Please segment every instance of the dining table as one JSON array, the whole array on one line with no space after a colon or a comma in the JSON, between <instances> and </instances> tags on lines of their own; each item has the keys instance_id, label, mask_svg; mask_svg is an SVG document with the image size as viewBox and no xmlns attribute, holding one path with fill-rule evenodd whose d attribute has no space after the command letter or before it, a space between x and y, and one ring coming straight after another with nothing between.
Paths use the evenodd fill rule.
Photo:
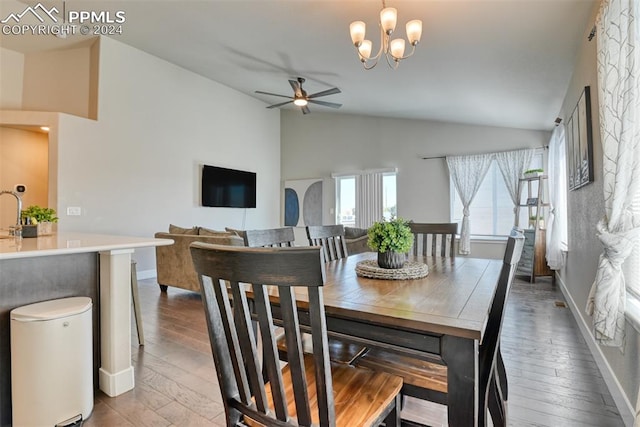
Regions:
<instances>
[{"instance_id":1,"label":"dining table","mask_svg":"<svg viewBox=\"0 0 640 427\"><path fill-rule=\"evenodd\" d=\"M427 264L429 273L426 277L406 280L370 278L357 276L356 268L359 262L376 259L377 253L365 252L325 263L324 304L328 334L362 344L442 364L447 366L448 393L447 404L449 426L474 426L478 424L478 406L479 348L485 334L490 310L496 291L502 260L464 257L408 257L409 261ZM308 316L305 310L305 291L296 291L300 325L308 324ZM274 319L278 319L278 307L272 306Z\"/></svg>"}]
</instances>

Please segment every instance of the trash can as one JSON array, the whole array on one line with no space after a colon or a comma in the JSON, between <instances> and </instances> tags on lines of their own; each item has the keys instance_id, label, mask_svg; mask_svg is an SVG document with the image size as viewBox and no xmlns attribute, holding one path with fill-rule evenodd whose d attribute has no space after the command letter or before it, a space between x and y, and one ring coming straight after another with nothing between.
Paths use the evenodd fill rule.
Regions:
<instances>
[{"instance_id":1,"label":"trash can","mask_svg":"<svg viewBox=\"0 0 640 427\"><path fill-rule=\"evenodd\" d=\"M92 316L92 300L87 297L71 297L32 304L14 309L10 314L12 416L13 426L67 426L80 425L91 413L93 406Z\"/></svg>"}]
</instances>

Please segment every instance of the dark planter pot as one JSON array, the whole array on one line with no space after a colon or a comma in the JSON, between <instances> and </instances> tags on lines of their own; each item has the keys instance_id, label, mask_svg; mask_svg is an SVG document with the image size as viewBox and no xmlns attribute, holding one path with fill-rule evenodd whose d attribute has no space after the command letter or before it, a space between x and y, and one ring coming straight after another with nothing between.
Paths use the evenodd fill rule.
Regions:
<instances>
[{"instance_id":1,"label":"dark planter pot","mask_svg":"<svg viewBox=\"0 0 640 427\"><path fill-rule=\"evenodd\" d=\"M37 225L23 225L22 228L22 237L27 238L34 238L38 236L38 230Z\"/></svg>"},{"instance_id":2,"label":"dark planter pot","mask_svg":"<svg viewBox=\"0 0 640 427\"><path fill-rule=\"evenodd\" d=\"M403 267L406 260L406 254L390 251L386 252L378 252L378 266L382 268L389 269L398 269Z\"/></svg>"}]
</instances>

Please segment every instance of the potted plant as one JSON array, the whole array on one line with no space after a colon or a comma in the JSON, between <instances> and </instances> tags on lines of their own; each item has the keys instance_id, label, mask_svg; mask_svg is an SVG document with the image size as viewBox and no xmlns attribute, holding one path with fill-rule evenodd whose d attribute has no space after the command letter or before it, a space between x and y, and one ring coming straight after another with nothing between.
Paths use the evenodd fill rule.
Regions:
<instances>
[{"instance_id":1,"label":"potted plant","mask_svg":"<svg viewBox=\"0 0 640 427\"><path fill-rule=\"evenodd\" d=\"M525 171L523 175L525 179L526 178L535 178L541 176L544 172L544 170L540 168L536 169L530 169Z\"/></svg>"},{"instance_id":2,"label":"potted plant","mask_svg":"<svg viewBox=\"0 0 640 427\"><path fill-rule=\"evenodd\" d=\"M32 205L21 211L22 226L23 230L22 233L23 237L36 237L39 235L47 235L52 234L52 223L57 222L58 218L54 209L50 208L44 208L37 205Z\"/></svg>"},{"instance_id":3,"label":"potted plant","mask_svg":"<svg viewBox=\"0 0 640 427\"><path fill-rule=\"evenodd\" d=\"M413 235L407 221L401 218L391 218L393 219L376 222L368 229L368 246L373 250L378 252L378 265L382 268L402 268L406 259L406 255L413 243Z\"/></svg>"}]
</instances>

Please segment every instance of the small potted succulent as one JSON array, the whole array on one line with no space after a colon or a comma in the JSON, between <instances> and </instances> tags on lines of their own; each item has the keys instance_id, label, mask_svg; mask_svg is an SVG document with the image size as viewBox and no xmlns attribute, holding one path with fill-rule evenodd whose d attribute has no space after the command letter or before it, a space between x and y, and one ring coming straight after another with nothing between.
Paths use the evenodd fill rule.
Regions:
<instances>
[{"instance_id":1,"label":"small potted succulent","mask_svg":"<svg viewBox=\"0 0 640 427\"><path fill-rule=\"evenodd\" d=\"M58 218L54 209L50 208L44 208L37 205L32 205L21 211L22 229L22 237L34 237L52 234L52 223L57 222Z\"/></svg>"},{"instance_id":2,"label":"small potted succulent","mask_svg":"<svg viewBox=\"0 0 640 427\"><path fill-rule=\"evenodd\" d=\"M391 218L393 219L376 222L368 229L368 246L373 250L378 252L378 266L382 268L393 269L402 268L406 260L407 253L411 248L413 241L413 235L407 221L401 218Z\"/></svg>"},{"instance_id":3,"label":"small potted succulent","mask_svg":"<svg viewBox=\"0 0 640 427\"><path fill-rule=\"evenodd\" d=\"M527 170L523 173L523 177L526 179L535 178L540 177L544 172L544 170L540 168L536 169L531 169Z\"/></svg>"}]
</instances>

